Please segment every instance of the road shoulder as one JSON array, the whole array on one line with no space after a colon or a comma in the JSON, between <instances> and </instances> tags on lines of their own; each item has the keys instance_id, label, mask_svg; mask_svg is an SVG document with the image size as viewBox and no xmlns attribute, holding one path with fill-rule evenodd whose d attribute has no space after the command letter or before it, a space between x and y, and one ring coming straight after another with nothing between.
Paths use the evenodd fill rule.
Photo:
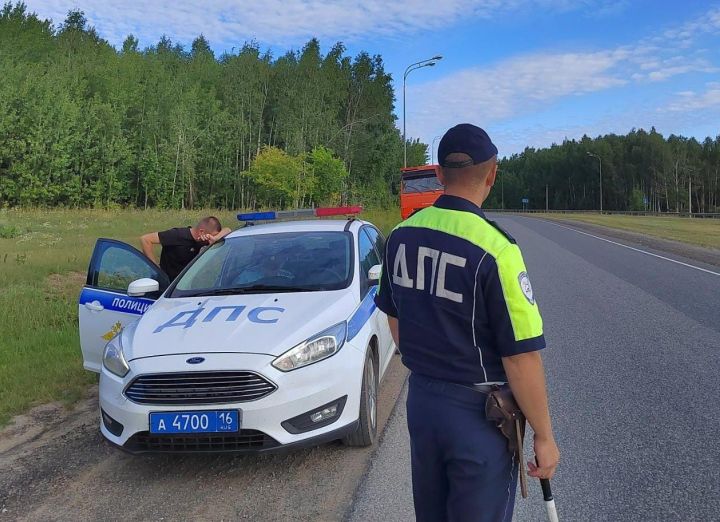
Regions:
<instances>
[{"instance_id":1,"label":"road shoulder","mask_svg":"<svg viewBox=\"0 0 720 522\"><path fill-rule=\"evenodd\" d=\"M592 234L598 235L616 240L632 242L650 249L683 257L716 267L720 267L720 250L712 249L672 240L595 224L590 224L570 219L551 219L535 216L528 216L558 225L563 225Z\"/></svg>"},{"instance_id":2,"label":"road shoulder","mask_svg":"<svg viewBox=\"0 0 720 522\"><path fill-rule=\"evenodd\" d=\"M355 493L352 504L344 516L344 522L380 522L392 520L394 522L410 522L414 520L414 512L412 498L409 439L407 428L406 414L407 380L406 380L394 411L389 420L366 473Z\"/></svg>"},{"instance_id":3,"label":"road shoulder","mask_svg":"<svg viewBox=\"0 0 720 522\"><path fill-rule=\"evenodd\" d=\"M59 405L40 406L24 416L17 417L0 434L0 520L108 520L108 513L122 513L124 520L170 519L177 520L309 520L326 521L341 520L351 503L358 484L365 475L377 448L348 448L338 442L278 455L165 455L131 456L113 448L103 440L98 428L97 387L88 390L88 395L70 411L63 411ZM382 435L407 378L407 371L396 355L391 362L381 385L378 404L378 430Z\"/></svg>"}]
</instances>

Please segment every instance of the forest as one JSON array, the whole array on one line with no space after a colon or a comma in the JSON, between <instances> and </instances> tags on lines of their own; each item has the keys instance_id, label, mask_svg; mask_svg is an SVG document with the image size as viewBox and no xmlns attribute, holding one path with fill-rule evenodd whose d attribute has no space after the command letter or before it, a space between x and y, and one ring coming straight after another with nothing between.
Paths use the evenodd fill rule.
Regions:
<instances>
[{"instance_id":1,"label":"forest","mask_svg":"<svg viewBox=\"0 0 720 522\"><path fill-rule=\"evenodd\" d=\"M579 140L566 140L561 144L542 149L527 148L523 152L500 160L495 187L486 206L490 208L522 208L522 199L529 199L527 207L531 209L572 210L600 210L600 170L602 169L602 210L707 213L720 212L720 136L705 139L701 144L696 139L673 135L665 138L653 128L649 131L633 130L626 135L607 135L595 138L584 136Z\"/></svg>"},{"instance_id":2,"label":"forest","mask_svg":"<svg viewBox=\"0 0 720 522\"><path fill-rule=\"evenodd\" d=\"M129 34L119 50L101 38L79 10L70 11L61 25L40 19L21 3L6 3L0 13L0 206L183 208L226 208L291 207L354 202L377 207L397 206L403 142L397 127L393 78L384 69L382 58L362 53L350 58L341 42L322 54L320 43L313 38L301 49L274 56L254 42L241 43L217 57L203 34L194 39L189 50L163 36L158 43L140 50L138 39ZM485 207L519 209L527 198L528 208L599 210L602 190L602 209L668 212L720 212L720 136L699 140L634 128L626 135L585 136L541 149L529 148L501 159L497 183ZM408 165L423 165L428 159L428 145L415 140L408 142Z\"/></svg>"},{"instance_id":3,"label":"forest","mask_svg":"<svg viewBox=\"0 0 720 522\"><path fill-rule=\"evenodd\" d=\"M100 37L81 11L71 11L58 27L28 11L24 3L6 3L0 16L0 206L136 207L186 208L209 207L232 208L305 206L353 201L375 206L394 204L402 163L402 138L396 126L392 78L384 69L381 57L361 53L351 58L339 42L323 55L318 40L311 40L300 50L275 57L250 41L216 58L206 37L199 35L188 50L164 37L155 45L140 50L136 37L129 35L118 50ZM408 145L410 161L424 164L428 147L416 141Z\"/></svg>"}]
</instances>

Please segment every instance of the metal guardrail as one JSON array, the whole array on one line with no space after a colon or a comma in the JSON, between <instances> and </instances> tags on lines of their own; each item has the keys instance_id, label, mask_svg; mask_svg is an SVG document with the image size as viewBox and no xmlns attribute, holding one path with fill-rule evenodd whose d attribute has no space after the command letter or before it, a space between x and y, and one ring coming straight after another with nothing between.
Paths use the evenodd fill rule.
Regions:
<instances>
[{"instance_id":1,"label":"metal guardrail","mask_svg":"<svg viewBox=\"0 0 720 522\"><path fill-rule=\"evenodd\" d=\"M720 212L709 213L667 212L639 211L611 211L603 210L602 212L595 210L534 210L512 209L498 209L484 208L485 212L500 213L558 214L605 215L653 216L656 217L676 217L701 218L720 219Z\"/></svg>"}]
</instances>

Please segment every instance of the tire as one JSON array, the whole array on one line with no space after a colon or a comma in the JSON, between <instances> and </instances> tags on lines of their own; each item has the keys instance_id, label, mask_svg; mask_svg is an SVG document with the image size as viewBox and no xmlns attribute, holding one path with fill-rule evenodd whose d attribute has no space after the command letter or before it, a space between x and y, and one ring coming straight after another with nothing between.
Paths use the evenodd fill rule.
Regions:
<instances>
[{"instance_id":1,"label":"tire","mask_svg":"<svg viewBox=\"0 0 720 522\"><path fill-rule=\"evenodd\" d=\"M377 408L378 378L377 364L372 347L368 347L364 365L359 413L359 423L355 432L347 436L344 440L345 445L353 447L366 447L370 446L375 442L377 435Z\"/></svg>"}]
</instances>

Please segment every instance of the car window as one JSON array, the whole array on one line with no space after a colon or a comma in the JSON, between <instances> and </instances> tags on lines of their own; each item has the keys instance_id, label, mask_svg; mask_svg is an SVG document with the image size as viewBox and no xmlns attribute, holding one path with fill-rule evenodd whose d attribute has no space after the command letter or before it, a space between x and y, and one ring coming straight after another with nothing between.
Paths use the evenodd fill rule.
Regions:
<instances>
[{"instance_id":1,"label":"car window","mask_svg":"<svg viewBox=\"0 0 720 522\"><path fill-rule=\"evenodd\" d=\"M111 244L104 248L96 262L95 269L97 273L94 286L104 289L126 292L129 284L136 279L145 278L159 279L158 270L153 268L149 263L135 252L120 244Z\"/></svg>"},{"instance_id":2,"label":"car window","mask_svg":"<svg viewBox=\"0 0 720 522\"><path fill-rule=\"evenodd\" d=\"M381 233L373 226L366 226L362 229L365 230L373 243L378 254L380 259L382 260L384 255L385 240Z\"/></svg>"},{"instance_id":3,"label":"car window","mask_svg":"<svg viewBox=\"0 0 720 522\"><path fill-rule=\"evenodd\" d=\"M370 227L363 227L360 231L358 239L359 262L361 289L361 298L366 295L371 285L368 276L370 268L380 263L377 251L375 249L373 241L368 233Z\"/></svg>"},{"instance_id":4,"label":"car window","mask_svg":"<svg viewBox=\"0 0 720 522\"><path fill-rule=\"evenodd\" d=\"M226 293L250 293L272 291L316 291L335 290L347 287L350 283L352 272L352 253L350 247L350 234L346 232L301 232L247 235L227 239L214 245L201 254L178 280L169 297L180 297L194 295L216 295Z\"/></svg>"},{"instance_id":5,"label":"car window","mask_svg":"<svg viewBox=\"0 0 720 522\"><path fill-rule=\"evenodd\" d=\"M207 252L199 256L195 262L182 279L182 284L175 287L189 288L211 288L217 285L221 276L224 265L227 262L231 249L227 241L221 241L210 247Z\"/></svg>"}]
</instances>

